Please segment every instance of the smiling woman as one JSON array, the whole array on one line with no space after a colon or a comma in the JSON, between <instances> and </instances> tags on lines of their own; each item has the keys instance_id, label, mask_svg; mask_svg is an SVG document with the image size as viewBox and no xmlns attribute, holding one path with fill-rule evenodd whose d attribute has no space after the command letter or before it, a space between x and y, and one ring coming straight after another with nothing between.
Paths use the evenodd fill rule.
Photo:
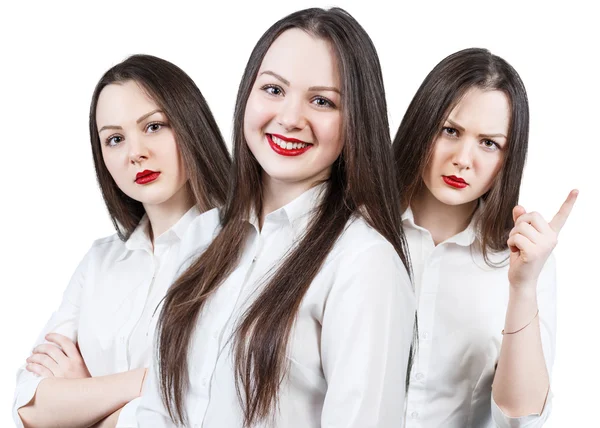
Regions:
<instances>
[{"instance_id":1,"label":"smiling woman","mask_svg":"<svg viewBox=\"0 0 600 428\"><path fill-rule=\"evenodd\" d=\"M169 290L161 316L157 338L158 360L149 373L147 388L138 412L138 424L145 427L200 426L208 428L270 426L308 428L313 427L388 428L401 426L406 376L412 342L415 310L394 179L384 89L377 52L365 30L344 10L305 9L283 18L265 32L251 54L239 88L234 119L234 158L228 202L222 210L222 228L213 242Z\"/></svg>"},{"instance_id":2,"label":"smiling woman","mask_svg":"<svg viewBox=\"0 0 600 428\"><path fill-rule=\"evenodd\" d=\"M108 70L97 85L92 99L90 115L90 137L98 181L117 234L95 242L78 267L64 294L62 304L46 324L26 365L19 370L13 408L14 420L18 426L135 426L135 412L151 355L151 346L157 321L156 308L164 296L176 270L182 238L192 225L203 231L203 222L213 223L217 221L215 206L224 202L227 189L226 176L230 161L226 147L204 98L191 79L175 65L153 56L135 55Z\"/></svg>"}]
</instances>

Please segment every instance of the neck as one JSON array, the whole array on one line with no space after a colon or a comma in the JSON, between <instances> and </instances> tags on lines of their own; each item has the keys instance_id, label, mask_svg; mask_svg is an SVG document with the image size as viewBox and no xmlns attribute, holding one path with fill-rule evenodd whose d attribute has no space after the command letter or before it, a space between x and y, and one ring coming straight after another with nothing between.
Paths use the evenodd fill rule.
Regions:
<instances>
[{"instance_id":1,"label":"neck","mask_svg":"<svg viewBox=\"0 0 600 428\"><path fill-rule=\"evenodd\" d=\"M156 238L172 227L194 204L188 184L187 183L168 200L160 204L143 204L150 223L150 238L153 245Z\"/></svg>"},{"instance_id":2,"label":"neck","mask_svg":"<svg viewBox=\"0 0 600 428\"><path fill-rule=\"evenodd\" d=\"M310 179L291 183L275 179L269 176L263 171L262 184L262 212L260 216L259 225L261 229L264 222L264 218L270 213L286 205L301 195L308 190L327 178L325 174L321 177L311 177Z\"/></svg>"},{"instance_id":3,"label":"neck","mask_svg":"<svg viewBox=\"0 0 600 428\"><path fill-rule=\"evenodd\" d=\"M461 205L447 205L435 198L427 188L424 186L423 190L411 202L411 208L413 212L415 224L424 228L431 233L435 246L440 243L465 230L468 226L471 220L472 215L477 207L477 200L472 201Z\"/></svg>"}]
</instances>

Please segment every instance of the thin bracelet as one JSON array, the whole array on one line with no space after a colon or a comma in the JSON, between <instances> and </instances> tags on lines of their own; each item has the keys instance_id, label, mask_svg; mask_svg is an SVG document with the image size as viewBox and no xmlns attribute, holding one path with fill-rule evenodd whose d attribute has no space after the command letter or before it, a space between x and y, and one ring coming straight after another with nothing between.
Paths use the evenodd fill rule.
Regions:
<instances>
[{"instance_id":1,"label":"thin bracelet","mask_svg":"<svg viewBox=\"0 0 600 428\"><path fill-rule=\"evenodd\" d=\"M532 319L531 321L521 328L515 331L511 332L505 332L503 328L502 332L502 335L514 334L519 332L521 331L530 325L535 319L538 316L539 312L539 307L535 315Z\"/></svg>"},{"instance_id":2,"label":"thin bracelet","mask_svg":"<svg viewBox=\"0 0 600 428\"><path fill-rule=\"evenodd\" d=\"M144 381L147 374L148 369L146 368L144 372L144 374L141 382L139 394L140 398L142 396L142 392L144 384Z\"/></svg>"}]
</instances>

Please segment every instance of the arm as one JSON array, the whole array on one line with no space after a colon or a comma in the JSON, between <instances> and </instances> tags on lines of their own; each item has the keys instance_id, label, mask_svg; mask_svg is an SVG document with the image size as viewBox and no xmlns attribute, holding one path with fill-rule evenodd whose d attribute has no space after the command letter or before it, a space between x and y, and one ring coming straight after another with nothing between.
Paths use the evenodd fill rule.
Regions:
<instances>
[{"instance_id":1,"label":"arm","mask_svg":"<svg viewBox=\"0 0 600 428\"><path fill-rule=\"evenodd\" d=\"M90 250L80 263L72 277L65 291L60 305L58 309L51 317L43 329L35 343L36 346L47 343L45 339L46 335L51 332L57 332L67 337L73 341L76 341L79 318L79 312L83 291L83 286L85 279L85 272L87 271L91 252ZM25 364L17 371L17 383L15 391L12 410L15 424L19 427L23 427L23 423L19 416L18 410L32 401L39 384L44 379L27 370Z\"/></svg>"},{"instance_id":2,"label":"arm","mask_svg":"<svg viewBox=\"0 0 600 428\"><path fill-rule=\"evenodd\" d=\"M415 298L406 270L391 245L386 242L371 246L341 266L327 300L323 320L321 342L322 364L328 387L322 413L321 424L322 428L397 428L403 426L403 407L409 350L412 341L416 305Z\"/></svg>"},{"instance_id":3,"label":"arm","mask_svg":"<svg viewBox=\"0 0 600 428\"><path fill-rule=\"evenodd\" d=\"M554 261L548 258L556 244L559 231L564 225L576 199L577 191L571 193L553 220L548 224L538 213L526 213L522 207L515 207L513 214L515 226L511 232L508 243L511 250L509 272L510 291L502 345L496 373L493 384L492 411L496 424L500 426L541 426L549 413L545 405L549 394L550 382L549 372L554 355L555 333L555 288ZM539 307L540 315L536 316Z\"/></svg>"},{"instance_id":4,"label":"arm","mask_svg":"<svg viewBox=\"0 0 600 428\"><path fill-rule=\"evenodd\" d=\"M135 369L127 372L105 376L77 379L72 379L49 377L40 382L34 397L28 405L21 408L18 412L26 427L57 426L78 427L92 425L119 409L132 400L139 396L142 381L145 369Z\"/></svg>"}]
</instances>

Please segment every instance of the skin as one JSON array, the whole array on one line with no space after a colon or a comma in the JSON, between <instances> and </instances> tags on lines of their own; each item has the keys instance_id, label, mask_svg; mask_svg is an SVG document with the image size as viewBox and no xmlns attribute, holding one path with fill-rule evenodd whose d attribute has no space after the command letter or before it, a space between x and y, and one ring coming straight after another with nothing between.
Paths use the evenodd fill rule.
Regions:
<instances>
[{"instance_id":1,"label":"skin","mask_svg":"<svg viewBox=\"0 0 600 428\"><path fill-rule=\"evenodd\" d=\"M336 57L329 43L297 29L291 29L281 34L274 42L265 55L246 105L244 120L244 133L248 146L260 164L263 170L264 205L263 216L283 206L319 182L328 178L331 171L331 166L341 153L343 146L341 131L342 122L340 81ZM267 139L269 133L297 139L311 144L310 149L301 155L291 157L278 154L271 148Z\"/></svg>"}]
</instances>

